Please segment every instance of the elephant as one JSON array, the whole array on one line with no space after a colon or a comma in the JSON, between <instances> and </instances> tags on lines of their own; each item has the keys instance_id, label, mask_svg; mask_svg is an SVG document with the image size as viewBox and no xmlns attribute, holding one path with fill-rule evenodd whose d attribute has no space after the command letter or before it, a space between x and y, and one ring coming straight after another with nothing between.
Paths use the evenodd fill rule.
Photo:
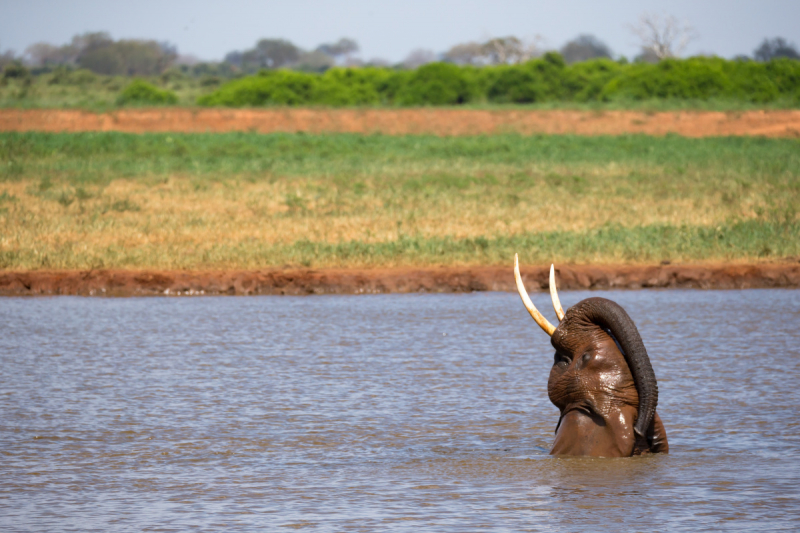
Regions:
<instances>
[{"instance_id":1,"label":"elephant","mask_svg":"<svg viewBox=\"0 0 800 533\"><path fill-rule=\"evenodd\" d=\"M598 297L584 299L564 312L556 290L554 265L550 270L550 294L559 323L556 328L538 311L531 301L521 279L518 257L515 253L514 273L517 288L524 305L536 323L550 336L555 355L548 382L548 394L551 401L561 411L550 455L609 457L625 457L654 453L668 453L669 448L665 428L657 412L658 392L656 377L642 339L633 321L621 306L610 300Z\"/></svg>"}]
</instances>

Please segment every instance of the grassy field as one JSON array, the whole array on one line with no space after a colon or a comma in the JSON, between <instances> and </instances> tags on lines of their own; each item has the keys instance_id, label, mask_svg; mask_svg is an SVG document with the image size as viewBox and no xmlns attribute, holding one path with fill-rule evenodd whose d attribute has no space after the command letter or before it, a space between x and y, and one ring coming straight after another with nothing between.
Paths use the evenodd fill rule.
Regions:
<instances>
[{"instance_id":1,"label":"grassy field","mask_svg":"<svg viewBox=\"0 0 800 533\"><path fill-rule=\"evenodd\" d=\"M76 134L4 133L0 135L0 267L8 269L137 268L256 268L276 266L334 266L507 264L517 251L524 262L628 263L773 260L800 255L800 140L741 138L518 136L459 137L272 134Z\"/></svg>"}]
</instances>

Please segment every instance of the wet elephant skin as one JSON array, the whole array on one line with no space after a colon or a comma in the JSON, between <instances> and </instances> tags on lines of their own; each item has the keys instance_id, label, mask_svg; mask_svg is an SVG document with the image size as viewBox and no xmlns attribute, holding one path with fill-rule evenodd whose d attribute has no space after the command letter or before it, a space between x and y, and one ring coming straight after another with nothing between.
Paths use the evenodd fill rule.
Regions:
<instances>
[{"instance_id":1,"label":"wet elephant skin","mask_svg":"<svg viewBox=\"0 0 800 533\"><path fill-rule=\"evenodd\" d=\"M585 303L619 306L607 300L592 298L581 302L568 310L565 317L551 338L551 342L556 349L548 383L548 393L551 400L561 411L551 455L579 455L609 457L624 457L649 453L668 453L668 444L664 425L655 410L641 437L633 431L639 415L641 383L639 388L629 365L618 344L624 345L632 339L615 339L610 331L594 320ZM624 314L630 324L624 334L635 337L634 341L643 346L632 321ZM657 390L653 374L651 386Z\"/></svg>"}]
</instances>

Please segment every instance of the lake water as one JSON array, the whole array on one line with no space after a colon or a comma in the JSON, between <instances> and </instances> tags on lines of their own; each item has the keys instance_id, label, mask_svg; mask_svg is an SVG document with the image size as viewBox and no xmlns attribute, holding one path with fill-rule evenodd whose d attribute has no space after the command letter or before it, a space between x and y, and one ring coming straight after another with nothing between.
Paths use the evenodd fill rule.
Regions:
<instances>
[{"instance_id":1,"label":"lake water","mask_svg":"<svg viewBox=\"0 0 800 533\"><path fill-rule=\"evenodd\" d=\"M282 530L279 526L320 531L605 531L798 530L800 519L800 290L706 291L563 292L564 307L593 294L619 301L638 324L660 383L659 412L667 428L671 455L626 459L555 458L547 455L559 414L545 392L553 354L547 337L530 319L516 294L149 298L113 299L72 297L0 299L0 528L4 531L75 531ZM554 321L547 294L534 294L534 302Z\"/></svg>"}]
</instances>

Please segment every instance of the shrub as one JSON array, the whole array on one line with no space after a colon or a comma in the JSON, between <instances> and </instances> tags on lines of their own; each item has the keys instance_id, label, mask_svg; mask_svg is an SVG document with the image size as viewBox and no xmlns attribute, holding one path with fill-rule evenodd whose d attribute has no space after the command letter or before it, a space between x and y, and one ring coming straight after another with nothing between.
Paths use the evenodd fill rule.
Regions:
<instances>
[{"instance_id":1,"label":"shrub","mask_svg":"<svg viewBox=\"0 0 800 533\"><path fill-rule=\"evenodd\" d=\"M30 77L30 71L21 63L17 61L13 61L5 66L3 70L2 79L24 79Z\"/></svg>"},{"instance_id":2,"label":"shrub","mask_svg":"<svg viewBox=\"0 0 800 533\"><path fill-rule=\"evenodd\" d=\"M94 83L98 80L98 76L90 70L84 69L79 69L70 73L68 79L68 83L75 85L86 85Z\"/></svg>"},{"instance_id":3,"label":"shrub","mask_svg":"<svg viewBox=\"0 0 800 533\"><path fill-rule=\"evenodd\" d=\"M320 78L313 97L314 103L329 105L353 105L376 104L383 102L378 90L388 75L383 69L367 68L335 68L327 70Z\"/></svg>"},{"instance_id":4,"label":"shrub","mask_svg":"<svg viewBox=\"0 0 800 533\"><path fill-rule=\"evenodd\" d=\"M275 105L301 105L311 103L318 80L318 76L311 74L282 70L275 71L262 71L256 76L248 77L230 81L212 93L198 98L197 104L211 106L229 106L233 107Z\"/></svg>"},{"instance_id":5,"label":"shrub","mask_svg":"<svg viewBox=\"0 0 800 533\"><path fill-rule=\"evenodd\" d=\"M781 94L790 95L795 95L800 99L800 61L783 58L779 58L771 61L764 65L765 72Z\"/></svg>"},{"instance_id":6,"label":"shrub","mask_svg":"<svg viewBox=\"0 0 800 533\"><path fill-rule=\"evenodd\" d=\"M391 101L398 86L396 73L388 69L370 68L332 68L321 75L287 70L263 71L256 76L230 81L212 93L198 98L198 104L212 106L232 106L299 105L318 104L334 106L342 106L387 103Z\"/></svg>"},{"instance_id":7,"label":"shrub","mask_svg":"<svg viewBox=\"0 0 800 533\"><path fill-rule=\"evenodd\" d=\"M391 103L396 102L398 93L407 83L413 72L406 70L401 70L397 71L389 69L379 69L384 74L374 80L376 90L381 97L383 102Z\"/></svg>"},{"instance_id":8,"label":"shrub","mask_svg":"<svg viewBox=\"0 0 800 533\"><path fill-rule=\"evenodd\" d=\"M177 103L178 99L176 94L170 91L160 89L142 80L133 80L121 93L117 100L118 105L137 104L173 104Z\"/></svg>"},{"instance_id":9,"label":"shrub","mask_svg":"<svg viewBox=\"0 0 800 533\"><path fill-rule=\"evenodd\" d=\"M567 70L566 64L560 54L556 52L547 52L542 58L529 61L522 66L529 70L539 82L542 90L541 100L562 100L566 97L565 86L565 73Z\"/></svg>"},{"instance_id":10,"label":"shrub","mask_svg":"<svg viewBox=\"0 0 800 533\"><path fill-rule=\"evenodd\" d=\"M536 77L533 70L519 67L506 67L499 72L487 90L487 97L489 101L500 103L529 103L543 100L547 92L540 79Z\"/></svg>"},{"instance_id":11,"label":"shrub","mask_svg":"<svg viewBox=\"0 0 800 533\"><path fill-rule=\"evenodd\" d=\"M208 87L219 86L223 80L218 76L210 75L206 75L201 78L199 83L201 87Z\"/></svg>"},{"instance_id":12,"label":"shrub","mask_svg":"<svg viewBox=\"0 0 800 533\"><path fill-rule=\"evenodd\" d=\"M65 83L71 73L70 69L62 65L55 68L50 74L49 79L47 83L51 85L57 85Z\"/></svg>"},{"instance_id":13,"label":"shrub","mask_svg":"<svg viewBox=\"0 0 800 533\"><path fill-rule=\"evenodd\" d=\"M563 78L564 97L568 99L583 102L599 99L605 86L618 75L624 67L620 63L606 59L596 59L573 64L564 71Z\"/></svg>"},{"instance_id":14,"label":"shrub","mask_svg":"<svg viewBox=\"0 0 800 533\"><path fill-rule=\"evenodd\" d=\"M259 75L233 80L197 100L200 105L244 106L320 104L334 106L389 104L409 105L456 105L485 99L497 103L526 103L551 101L584 102L599 100L696 100L723 99L764 103L781 98L800 102L800 61L777 59L766 63L725 60L713 57L699 57L682 60L671 59L652 64L597 59L567 65L558 53L552 52L520 65L489 66L480 68L443 63L431 63L414 70L397 71L386 68L333 68L322 74L284 70L262 71Z\"/></svg>"},{"instance_id":15,"label":"shrub","mask_svg":"<svg viewBox=\"0 0 800 533\"><path fill-rule=\"evenodd\" d=\"M725 74L719 59L692 58L685 60L665 59L656 64L638 63L627 66L613 79L604 88L601 96L605 99L628 98L639 100L656 98L661 99L706 99L731 95L735 90L729 79Z\"/></svg>"},{"instance_id":16,"label":"shrub","mask_svg":"<svg viewBox=\"0 0 800 533\"><path fill-rule=\"evenodd\" d=\"M780 93L778 87L770 77L764 64L750 61L751 62L739 62L736 64L727 65L726 72L731 80L733 87L731 96L747 101L764 103L772 101L779 97Z\"/></svg>"},{"instance_id":17,"label":"shrub","mask_svg":"<svg viewBox=\"0 0 800 533\"><path fill-rule=\"evenodd\" d=\"M475 95L475 84L473 79L465 74L466 68L446 63L429 63L415 70L408 78L405 84L400 88L396 97L396 102L402 105L442 105L463 104L473 99Z\"/></svg>"}]
</instances>

